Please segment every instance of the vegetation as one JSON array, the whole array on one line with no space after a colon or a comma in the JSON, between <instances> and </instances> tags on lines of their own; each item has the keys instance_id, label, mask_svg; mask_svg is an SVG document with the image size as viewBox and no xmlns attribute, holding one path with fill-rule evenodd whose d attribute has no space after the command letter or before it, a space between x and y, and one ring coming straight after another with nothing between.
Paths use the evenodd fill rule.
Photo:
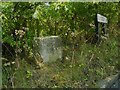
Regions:
<instances>
[{"instance_id":1,"label":"vegetation","mask_svg":"<svg viewBox=\"0 0 120 90\"><path fill-rule=\"evenodd\" d=\"M102 79L106 78L106 77L117 73L120 69L120 56L118 55L118 51L120 47L120 33L119 29L120 19L119 3L107 2L109 3L101 2L95 2L97 3L89 2L84 3L82 2L51 2L47 3L41 2L1 2L0 7L2 11L0 15L0 18L2 22L2 68L3 66L2 73L2 82L4 88L17 88L21 87L25 88L48 87L52 88L63 87L85 88L88 87L97 87L97 82ZM61 37L63 41L64 46L63 48L64 56L62 61L57 61L49 64L39 63L38 62L37 66L33 56L34 55L33 51L32 42L34 37L50 36L53 35L57 35ZM95 44L95 26L94 22L96 13L99 13L107 17L108 19L107 29L109 36L106 40L101 40L100 44ZM38 65L39 64L39 68L38 69Z\"/></svg>"}]
</instances>

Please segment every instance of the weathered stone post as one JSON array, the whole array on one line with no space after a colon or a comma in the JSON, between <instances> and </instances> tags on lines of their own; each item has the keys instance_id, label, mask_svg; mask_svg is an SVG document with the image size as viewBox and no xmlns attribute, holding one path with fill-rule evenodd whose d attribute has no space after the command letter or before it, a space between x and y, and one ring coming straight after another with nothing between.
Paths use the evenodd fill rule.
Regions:
<instances>
[{"instance_id":1,"label":"weathered stone post","mask_svg":"<svg viewBox=\"0 0 120 90\"><path fill-rule=\"evenodd\" d=\"M33 48L35 59L39 60L41 63L41 61L46 62L52 62L57 60L61 60L62 58L62 39L58 36L47 36L45 37L35 37L33 43Z\"/></svg>"}]
</instances>

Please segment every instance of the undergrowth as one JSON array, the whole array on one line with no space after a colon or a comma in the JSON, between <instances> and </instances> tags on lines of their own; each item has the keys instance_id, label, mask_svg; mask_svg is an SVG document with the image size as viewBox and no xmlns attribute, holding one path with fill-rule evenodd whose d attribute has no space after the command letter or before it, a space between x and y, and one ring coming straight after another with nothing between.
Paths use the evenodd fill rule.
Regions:
<instances>
[{"instance_id":1,"label":"undergrowth","mask_svg":"<svg viewBox=\"0 0 120 90\"><path fill-rule=\"evenodd\" d=\"M48 63L41 63L42 66L40 68L36 68L36 66L31 64L29 64L25 61L29 61L24 59L20 60L20 67L17 69L16 70L14 64L3 63L3 76L2 74L3 87L6 88L10 87L17 88L32 88L41 87L56 88L67 87L80 88L93 87L97 87L97 82L100 80L104 79L109 76L112 75L116 74L118 70L115 67L118 62L118 50L117 43L119 43L115 40L110 38L110 39L106 41L101 43L100 45L86 44L85 43L81 44L80 48L74 50L74 58L72 54L73 50L69 49L66 54L65 58L64 58L63 62L59 61L47 64ZM72 59L74 59L73 61L72 63Z\"/></svg>"}]
</instances>

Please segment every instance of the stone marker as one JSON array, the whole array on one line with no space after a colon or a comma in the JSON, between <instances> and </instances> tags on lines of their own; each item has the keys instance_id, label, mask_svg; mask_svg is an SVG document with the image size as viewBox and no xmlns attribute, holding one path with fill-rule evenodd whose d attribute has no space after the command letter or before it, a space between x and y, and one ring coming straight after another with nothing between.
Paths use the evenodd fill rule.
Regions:
<instances>
[{"instance_id":1,"label":"stone marker","mask_svg":"<svg viewBox=\"0 0 120 90\"><path fill-rule=\"evenodd\" d=\"M41 60L42 58L43 62L52 62L57 60L61 60L62 58L62 39L58 36L47 36L45 37L34 37L33 46L34 50L33 48L35 58L38 60Z\"/></svg>"}]
</instances>

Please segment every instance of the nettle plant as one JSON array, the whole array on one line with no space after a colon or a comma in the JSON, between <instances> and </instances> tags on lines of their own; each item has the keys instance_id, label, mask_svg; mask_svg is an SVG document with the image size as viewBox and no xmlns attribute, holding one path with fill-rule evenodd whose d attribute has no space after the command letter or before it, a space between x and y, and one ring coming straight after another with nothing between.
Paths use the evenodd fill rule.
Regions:
<instances>
[{"instance_id":1,"label":"nettle plant","mask_svg":"<svg viewBox=\"0 0 120 90\"><path fill-rule=\"evenodd\" d=\"M28 47L27 43L24 41L26 40L25 37L26 32L30 29L23 27L23 29L17 30L15 30L16 40L16 51L15 49L16 53L16 54L21 53L23 49L27 49Z\"/></svg>"},{"instance_id":2,"label":"nettle plant","mask_svg":"<svg viewBox=\"0 0 120 90\"><path fill-rule=\"evenodd\" d=\"M36 6L36 4L32 3L27 3L18 2L14 3L1 3L0 6L2 8L2 12L0 18L2 18L2 36L3 46L7 47L9 51L9 52L7 50L7 53L5 54L8 58L8 53L9 53L11 52L13 54L12 57L14 56L14 58L16 53L17 54L22 54L21 52L27 51L29 52L32 39L32 38L34 35L35 25L32 25L35 21L36 20L32 20L32 16L35 10L34 10ZM12 50L9 49L12 48ZM4 49L6 50L6 48ZM13 53L15 52L15 54Z\"/></svg>"}]
</instances>

